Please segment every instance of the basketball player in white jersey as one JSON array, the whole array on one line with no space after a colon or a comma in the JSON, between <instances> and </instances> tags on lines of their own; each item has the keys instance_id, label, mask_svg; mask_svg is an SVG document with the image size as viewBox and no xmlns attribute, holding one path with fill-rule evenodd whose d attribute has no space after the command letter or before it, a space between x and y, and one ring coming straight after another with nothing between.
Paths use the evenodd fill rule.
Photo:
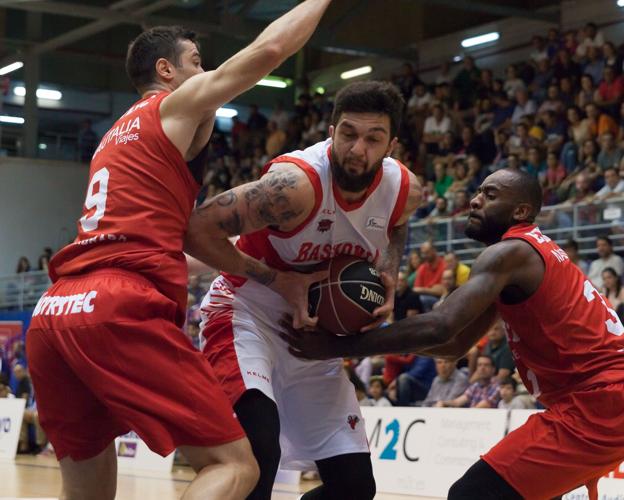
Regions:
<instances>
[{"instance_id":1,"label":"basketball player in white jersey","mask_svg":"<svg viewBox=\"0 0 624 500\"><path fill-rule=\"evenodd\" d=\"M314 326L316 319L307 316L307 286L311 277L304 278L305 286L295 288L287 301L278 285L282 271L308 271L339 254L355 255L374 263L382 273L387 290L386 303L374 312L378 319L371 327L380 324L393 308L394 284L406 240L408 219L420 202L421 189L414 175L389 155L394 148L404 102L396 86L379 82L360 82L347 86L338 93L328 139L311 147L275 158L268 164L261 179L225 192L196 209L190 221L186 252L222 271L202 304L204 352L214 368L249 439L261 470L261 479L249 498L268 500L280 460L283 468L308 470L316 465L324 485L302 496L306 500L316 499L365 500L374 498L375 486L365 430L354 389L343 372L341 359L319 362L301 361L290 355L284 342L278 336L280 316L289 311L294 316L294 326ZM256 268L264 284L243 278L244 262L249 257L257 259ZM234 235L242 235L234 248L227 239Z\"/></svg>"}]
</instances>

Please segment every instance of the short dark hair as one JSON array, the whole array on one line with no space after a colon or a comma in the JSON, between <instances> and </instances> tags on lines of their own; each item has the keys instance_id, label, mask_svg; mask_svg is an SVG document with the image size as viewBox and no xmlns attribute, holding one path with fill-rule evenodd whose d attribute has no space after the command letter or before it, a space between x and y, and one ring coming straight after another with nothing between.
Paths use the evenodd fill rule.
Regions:
<instances>
[{"instance_id":1,"label":"short dark hair","mask_svg":"<svg viewBox=\"0 0 624 500\"><path fill-rule=\"evenodd\" d=\"M572 248L577 251L579 250L579 246L577 241L573 239L568 239L563 246L564 250L566 248Z\"/></svg>"},{"instance_id":2,"label":"short dark hair","mask_svg":"<svg viewBox=\"0 0 624 500\"><path fill-rule=\"evenodd\" d=\"M543 194L541 186L537 179L523 170L506 168L505 170L513 173L516 177L516 181L514 184L514 190L516 194L522 202L527 202L532 206L533 210L529 222L533 222L541 210L543 199Z\"/></svg>"},{"instance_id":3,"label":"short dark hair","mask_svg":"<svg viewBox=\"0 0 624 500\"><path fill-rule=\"evenodd\" d=\"M517 384L516 380L511 377L507 377L500 381L499 386L510 385L511 385L514 391L515 392L517 388Z\"/></svg>"},{"instance_id":4,"label":"short dark hair","mask_svg":"<svg viewBox=\"0 0 624 500\"><path fill-rule=\"evenodd\" d=\"M180 41L188 40L198 45L196 33L181 26L157 26L143 32L129 44L126 60L126 72L133 86L140 91L154 83L156 78L155 64L158 59L164 58L177 66L179 62L179 58L181 51Z\"/></svg>"},{"instance_id":5,"label":"short dark hair","mask_svg":"<svg viewBox=\"0 0 624 500\"><path fill-rule=\"evenodd\" d=\"M613 247L613 243L611 239L607 236L605 235L604 235L597 237L596 242L597 240L597 242L601 240L605 242L611 247Z\"/></svg>"},{"instance_id":6,"label":"short dark hair","mask_svg":"<svg viewBox=\"0 0 624 500\"><path fill-rule=\"evenodd\" d=\"M612 166L608 166L608 167L604 169L603 174L603 175L607 173L605 172L612 171L619 175L618 169L616 167Z\"/></svg>"},{"instance_id":7,"label":"short dark hair","mask_svg":"<svg viewBox=\"0 0 624 500\"><path fill-rule=\"evenodd\" d=\"M397 136L401 123L402 115L405 104L404 100L398 88L391 83L375 81L361 81L346 86L337 93L331 121L335 127L341 115L346 112L365 113L378 113L388 115L390 120L390 134L392 138Z\"/></svg>"}]
</instances>

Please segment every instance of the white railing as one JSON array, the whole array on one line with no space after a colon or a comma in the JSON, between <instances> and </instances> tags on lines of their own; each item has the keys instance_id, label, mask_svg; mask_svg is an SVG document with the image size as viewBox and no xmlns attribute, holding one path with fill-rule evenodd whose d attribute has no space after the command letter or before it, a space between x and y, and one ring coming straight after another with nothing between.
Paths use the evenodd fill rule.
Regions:
<instances>
[{"instance_id":1,"label":"white railing","mask_svg":"<svg viewBox=\"0 0 624 500\"><path fill-rule=\"evenodd\" d=\"M4 276L0 276L0 310L26 310L34 308L41 295L48 287L50 283L47 272L43 271L36 271Z\"/></svg>"},{"instance_id":2,"label":"white railing","mask_svg":"<svg viewBox=\"0 0 624 500\"><path fill-rule=\"evenodd\" d=\"M573 205L565 205L547 206L542 209L537 221L543 232L560 244L571 238L577 241L581 255L595 254L596 236L607 235L613 240L614 250L618 253L624 252L624 196L599 203L581 203ZM460 260L471 263L483 249L483 245L467 238L463 233L468 217L448 217L443 218L412 220L409 225L409 234L406 252L417 249L423 241L431 238L440 253L455 252Z\"/></svg>"}]
</instances>

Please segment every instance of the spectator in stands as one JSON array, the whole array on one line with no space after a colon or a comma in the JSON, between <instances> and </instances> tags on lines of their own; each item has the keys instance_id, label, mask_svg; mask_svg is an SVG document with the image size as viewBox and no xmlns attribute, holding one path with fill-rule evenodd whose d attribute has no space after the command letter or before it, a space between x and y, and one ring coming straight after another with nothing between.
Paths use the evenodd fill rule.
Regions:
<instances>
[{"instance_id":1,"label":"spectator in stands","mask_svg":"<svg viewBox=\"0 0 624 500\"><path fill-rule=\"evenodd\" d=\"M450 84L452 80L451 71L451 65L449 61L442 62L440 69L440 73L436 77L435 83L438 85L443 83Z\"/></svg>"},{"instance_id":2,"label":"spectator in stands","mask_svg":"<svg viewBox=\"0 0 624 500\"><path fill-rule=\"evenodd\" d=\"M557 193L561 185L567 174L566 170L555 152L548 152L546 160L546 170L541 180L544 191L544 205L550 205L558 203Z\"/></svg>"},{"instance_id":3,"label":"spectator in stands","mask_svg":"<svg viewBox=\"0 0 624 500\"><path fill-rule=\"evenodd\" d=\"M583 274L587 276L589 271L589 262L581 258L579 251L579 247L577 242L573 239L569 239L562 245L562 249L566 252L571 262L575 264L583 273Z\"/></svg>"},{"instance_id":4,"label":"spectator in stands","mask_svg":"<svg viewBox=\"0 0 624 500\"><path fill-rule=\"evenodd\" d=\"M616 167L607 167L604 171L604 176L605 184L596 194L595 199L598 201L603 201L615 197L620 197L624 196L624 179L620 178Z\"/></svg>"},{"instance_id":5,"label":"spectator in stands","mask_svg":"<svg viewBox=\"0 0 624 500\"><path fill-rule=\"evenodd\" d=\"M585 106L585 111L589 124L591 136L595 137L600 136L605 133L609 132L615 135L618 133L618 126L612 117L605 113L602 113L595 103L590 103Z\"/></svg>"},{"instance_id":6,"label":"spectator in stands","mask_svg":"<svg viewBox=\"0 0 624 500\"><path fill-rule=\"evenodd\" d=\"M99 140L96 133L92 130L92 124L91 120L87 119L82 122L78 135L78 142L79 160L85 163L89 163L98 145Z\"/></svg>"},{"instance_id":7,"label":"spectator in stands","mask_svg":"<svg viewBox=\"0 0 624 500\"><path fill-rule=\"evenodd\" d=\"M412 404L425 399L429 391L436 374L435 363L432 358L421 356L416 356L412 363L405 372L399 375L396 384L397 406L411 406Z\"/></svg>"},{"instance_id":8,"label":"spectator in stands","mask_svg":"<svg viewBox=\"0 0 624 500\"><path fill-rule=\"evenodd\" d=\"M517 92L521 90L525 90L525 85L523 81L519 78L517 73L517 69L515 65L509 65L506 70L506 79L503 88L509 98L512 99L517 98Z\"/></svg>"},{"instance_id":9,"label":"spectator in stands","mask_svg":"<svg viewBox=\"0 0 624 500\"><path fill-rule=\"evenodd\" d=\"M13 365L13 377L15 385L15 393L16 397L28 400L30 397L32 392L32 388L29 376L24 366L18 362Z\"/></svg>"},{"instance_id":10,"label":"spectator in stands","mask_svg":"<svg viewBox=\"0 0 624 500\"><path fill-rule=\"evenodd\" d=\"M537 110L535 102L531 99L529 97L527 90L523 87L515 91L516 104L511 119L512 123L515 125L519 124L524 118L535 114Z\"/></svg>"},{"instance_id":11,"label":"spectator in stands","mask_svg":"<svg viewBox=\"0 0 624 500\"><path fill-rule=\"evenodd\" d=\"M498 386L498 382L494 377L495 367L492 358L486 355L479 355L477 359L476 377L477 381L470 385L462 395L454 399L437 402L435 407L460 407L483 408L497 408L500 397Z\"/></svg>"},{"instance_id":12,"label":"spectator in stands","mask_svg":"<svg viewBox=\"0 0 624 500\"><path fill-rule=\"evenodd\" d=\"M9 386L3 383L0 383L0 398L13 399L16 397L13 395Z\"/></svg>"},{"instance_id":13,"label":"spectator in stands","mask_svg":"<svg viewBox=\"0 0 624 500\"><path fill-rule=\"evenodd\" d=\"M418 250L414 249L409 253L407 261L407 267L406 271L407 277L407 283L411 290L413 288L418 268L422 262L419 254Z\"/></svg>"},{"instance_id":14,"label":"spectator in stands","mask_svg":"<svg viewBox=\"0 0 624 500\"><path fill-rule=\"evenodd\" d=\"M451 293L457 288L456 275L454 271L450 269L445 269L442 275L442 279L441 283L443 290L443 292L438 301L434 304L433 309L439 307L448 296Z\"/></svg>"},{"instance_id":15,"label":"spectator in stands","mask_svg":"<svg viewBox=\"0 0 624 500\"><path fill-rule=\"evenodd\" d=\"M495 377L499 382L504 379L512 375L515 369L515 365L512 354L507 342L506 336L505 327L502 321L498 321L487 331L488 341L483 349L482 354L492 358L495 368ZM474 382L478 379L477 371L469 381Z\"/></svg>"},{"instance_id":16,"label":"spectator in stands","mask_svg":"<svg viewBox=\"0 0 624 500\"><path fill-rule=\"evenodd\" d=\"M559 152L564 143L566 136L566 127L559 117L561 113L550 110L546 110L541 114L544 134L545 137L543 143L547 150L548 151Z\"/></svg>"},{"instance_id":17,"label":"spectator in stands","mask_svg":"<svg viewBox=\"0 0 624 500\"><path fill-rule=\"evenodd\" d=\"M395 294L393 317L393 321L398 321L417 314L424 312L419 295L411 289L408 285L407 277L405 272L398 272L397 286Z\"/></svg>"},{"instance_id":18,"label":"spectator in stands","mask_svg":"<svg viewBox=\"0 0 624 500\"><path fill-rule=\"evenodd\" d=\"M568 77L572 79L576 84L581 76L581 66L573 60L570 53L566 49L562 48L557 55L557 60L554 66L554 76L557 80L561 81L563 78Z\"/></svg>"},{"instance_id":19,"label":"spectator in stands","mask_svg":"<svg viewBox=\"0 0 624 500\"><path fill-rule=\"evenodd\" d=\"M436 218L450 217L451 211L449 208L449 204L447 200L444 196L438 196L435 200L435 204L433 209L429 214L430 221L433 222Z\"/></svg>"},{"instance_id":20,"label":"spectator in stands","mask_svg":"<svg viewBox=\"0 0 624 500\"><path fill-rule=\"evenodd\" d=\"M549 59L548 58L547 48L545 39L541 36L535 34L532 38L531 42L533 49L529 56L531 61L535 65L541 61Z\"/></svg>"},{"instance_id":21,"label":"spectator in stands","mask_svg":"<svg viewBox=\"0 0 624 500\"><path fill-rule=\"evenodd\" d=\"M594 101L596 90L593 78L590 74L584 73L581 78L581 88L577 94L575 100L575 104L580 108L584 108L586 104L593 103Z\"/></svg>"},{"instance_id":22,"label":"spectator in stands","mask_svg":"<svg viewBox=\"0 0 624 500\"><path fill-rule=\"evenodd\" d=\"M444 257L445 265L445 270L450 270L454 272L456 280L456 285L459 286L463 285L468 279L470 274L470 267L460 262L457 256L457 254L451 251L446 253Z\"/></svg>"},{"instance_id":23,"label":"spectator in stands","mask_svg":"<svg viewBox=\"0 0 624 500\"><path fill-rule=\"evenodd\" d=\"M555 116L560 114L563 112L564 108L563 102L559 94L559 86L555 84L548 85L547 95L538 109L538 114L541 115L547 111L551 111L555 113Z\"/></svg>"},{"instance_id":24,"label":"spectator in stands","mask_svg":"<svg viewBox=\"0 0 624 500\"><path fill-rule=\"evenodd\" d=\"M284 149L287 138L286 132L278 127L277 123L269 120L267 128L267 136L265 144L265 151L270 158L273 158L279 155Z\"/></svg>"},{"instance_id":25,"label":"spectator in stands","mask_svg":"<svg viewBox=\"0 0 624 500\"><path fill-rule=\"evenodd\" d=\"M615 167L617 168L622 157L622 151L616 146L614 137L612 133L606 131L600 138L601 148L597 156L597 163L603 172L610 167Z\"/></svg>"},{"instance_id":26,"label":"spectator in stands","mask_svg":"<svg viewBox=\"0 0 624 500\"><path fill-rule=\"evenodd\" d=\"M398 355L388 355L384 356L384 364L382 374L389 392L391 389L393 384L396 384L396 380L401 373L409 366L412 364L416 356L412 354L402 354Z\"/></svg>"},{"instance_id":27,"label":"spectator in stands","mask_svg":"<svg viewBox=\"0 0 624 500\"><path fill-rule=\"evenodd\" d=\"M398 74L392 76L392 80L395 85L399 88L406 102L410 97L415 84L419 80L417 75L415 74L413 66L407 62L402 65L401 69Z\"/></svg>"},{"instance_id":28,"label":"spectator in stands","mask_svg":"<svg viewBox=\"0 0 624 500\"><path fill-rule=\"evenodd\" d=\"M621 77L616 76L615 69L611 66L605 66L603 72L603 78L597 89L594 99L595 104L601 108L604 111L614 115L619 111L619 107L624 91L624 85Z\"/></svg>"},{"instance_id":29,"label":"spectator in stands","mask_svg":"<svg viewBox=\"0 0 624 500\"><path fill-rule=\"evenodd\" d=\"M420 254L423 262L419 268L415 282L414 291L419 294L425 311L429 311L442 294L443 290L441 284L441 280L442 274L445 268L444 259L438 255L437 251L431 241L427 241L420 246Z\"/></svg>"},{"instance_id":30,"label":"spectator in stands","mask_svg":"<svg viewBox=\"0 0 624 500\"><path fill-rule=\"evenodd\" d=\"M591 22L586 24L580 34L581 40L576 50L577 57L582 58L589 54L591 48L601 48L604 44L604 37L603 32L599 31L595 23Z\"/></svg>"},{"instance_id":31,"label":"spectator in stands","mask_svg":"<svg viewBox=\"0 0 624 500\"><path fill-rule=\"evenodd\" d=\"M540 149L536 146L528 148L527 160L522 168L533 177L540 180L545 177L545 173L546 167L545 163L541 159Z\"/></svg>"},{"instance_id":32,"label":"spectator in stands","mask_svg":"<svg viewBox=\"0 0 624 500\"><path fill-rule=\"evenodd\" d=\"M481 73L474 60L471 56L465 56L463 60L463 67L455 77L453 81L453 86L457 94L457 102L459 110L465 110L471 107L476 97L476 92L481 79Z\"/></svg>"},{"instance_id":33,"label":"spectator in stands","mask_svg":"<svg viewBox=\"0 0 624 500\"><path fill-rule=\"evenodd\" d=\"M470 209L470 197L466 189L462 189L455 192L453 199L453 208L451 212L451 217L460 217L465 216L469 213Z\"/></svg>"},{"instance_id":34,"label":"spectator in stands","mask_svg":"<svg viewBox=\"0 0 624 500\"><path fill-rule=\"evenodd\" d=\"M435 179L435 193L439 196L444 197L449 187L453 184L454 180L452 176L448 174L448 170L446 166L443 162L438 160L434 165Z\"/></svg>"},{"instance_id":35,"label":"spectator in stands","mask_svg":"<svg viewBox=\"0 0 624 500\"><path fill-rule=\"evenodd\" d=\"M586 172L581 172L575 177L573 186L570 190L568 197L564 203L566 205L573 205L579 203L591 201L593 199L594 193L591 188L591 180L589 176Z\"/></svg>"},{"instance_id":36,"label":"spectator in stands","mask_svg":"<svg viewBox=\"0 0 624 500\"><path fill-rule=\"evenodd\" d=\"M584 59L585 62L583 68L583 72L587 74L591 75L594 82L599 82L602 80L604 69L604 60L600 56L600 49L593 47L589 47L587 51L587 55Z\"/></svg>"},{"instance_id":37,"label":"spectator in stands","mask_svg":"<svg viewBox=\"0 0 624 500\"><path fill-rule=\"evenodd\" d=\"M432 115L425 119L423 134L423 143L427 154L437 154L439 150L443 135L451 130L451 120L447 115L442 105L437 103L432 106Z\"/></svg>"},{"instance_id":38,"label":"spectator in stands","mask_svg":"<svg viewBox=\"0 0 624 500\"><path fill-rule=\"evenodd\" d=\"M507 410L516 409L526 409L524 402L521 398L516 397L517 384L516 380L511 377L506 377L500 381L499 386L500 401L498 403L498 408Z\"/></svg>"},{"instance_id":39,"label":"spectator in stands","mask_svg":"<svg viewBox=\"0 0 624 500\"><path fill-rule=\"evenodd\" d=\"M608 267L602 271L603 286L601 292L609 301L612 307L621 319L624 315L624 291L622 284L621 276L612 268Z\"/></svg>"},{"instance_id":40,"label":"spectator in stands","mask_svg":"<svg viewBox=\"0 0 624 500\"><path fill-rule=\"evenodd\" d=\"M378 376L374 376L370 379L368 392L372 403L371 406L383 407L387 407L392 406L391 402L385 396L385 389L386 389L383 377Z\"/></svg>"},{"instance_id":41,"label":"spectator in stands","mask_svg":"<svg viewBox=\"0 0 624 500\"><path fill-rule=\"evenodd\" d=\"M599 258L591 262L588 277L597 289L603 288L603 283L602 274L605 269L612 268L619 277L624 273L624 262L621 257L613 252L613 244L611 239L607 236L602 236L597 238L596 243L596 248Z\"/></svg>"},{"instance_id":42,"label":"spectator in stands","mask_svg":"<svg viewBox=\"0 0 624 500\"><path fill-rule=\"evenodd\" d=\"M18 260L17 268L16 269L16 274L25 273L30 272L31 268L31 266L29 261L27 257L23 256Z\"/></svg>"},{"instance_id":43,"label":"spectator in stands","mask_svg":"<svg viewBox=\"0 0 624 500\"><path fill-rule=\"evenodd\" d=\"M426 397L421 406L429 407L434 406L440 401L454 400L464 394L469 385L467 376L464 372L457 369L456 362L442 358L435 358L436 376Z\"/></svg>"}]
</instances>

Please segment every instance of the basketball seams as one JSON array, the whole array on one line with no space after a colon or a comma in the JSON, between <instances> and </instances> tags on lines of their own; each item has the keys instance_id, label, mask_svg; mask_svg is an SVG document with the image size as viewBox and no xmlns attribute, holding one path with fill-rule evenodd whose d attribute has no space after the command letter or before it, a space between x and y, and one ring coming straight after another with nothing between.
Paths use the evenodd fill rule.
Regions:
<instances>
[{"instance_id":1,"label":"basketball seams","mask_svg":"<svg viewBox=\"0 0 624 500\"><path fill-rule=\"evenodd\" d=\"M331 292L328 294L331 306L334 313L334 317L342 330L344 334L348 334L349 332L344 326L344 325L339 316L334 302L334 298L332 293ZM331 272L332 262L330 262L329 267L329 274L331 277Z\"/></svg>"}]
</instances>

